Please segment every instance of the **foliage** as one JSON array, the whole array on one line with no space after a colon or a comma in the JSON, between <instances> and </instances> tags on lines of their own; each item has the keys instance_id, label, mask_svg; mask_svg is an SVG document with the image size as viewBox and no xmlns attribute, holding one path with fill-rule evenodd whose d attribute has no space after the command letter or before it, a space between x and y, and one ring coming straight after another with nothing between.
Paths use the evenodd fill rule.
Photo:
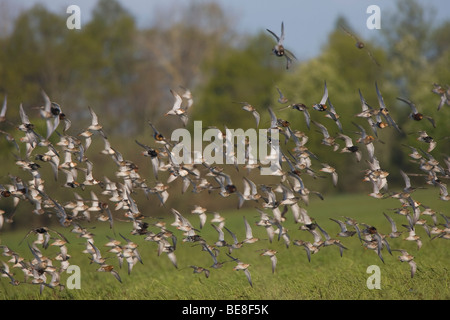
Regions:
<instances>
[{"instance_id":1,"label":"foliage","mask_svg":"<svg viewBox=\"0 0 450 320\"><path fill-rule=\"evenodd\" d=\"M262 116L261 125L268 123L267 108L271 103L271 98L276 95L275 85L282 75L283 70L272 55L270 55L270 49L273 44L269 42L267 36L260 34L252 38L246 39L236 48L229 48L219 56L206 62L202 69L208 76L205 82L199 89L198 101L192 116L194 120L201 120L208 124L224 130L224 124L230 128L255 128L255 121L253 117L241 108L246 103L253 105Z\"/></svg>"}]
</instances>

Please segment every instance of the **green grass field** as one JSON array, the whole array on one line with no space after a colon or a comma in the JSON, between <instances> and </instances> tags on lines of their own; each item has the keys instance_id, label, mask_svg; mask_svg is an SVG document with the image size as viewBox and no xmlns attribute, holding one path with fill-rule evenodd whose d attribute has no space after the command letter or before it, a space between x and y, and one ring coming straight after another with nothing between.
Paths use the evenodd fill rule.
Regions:
<instances>
[{"instance_id":1,"label":"green grass field","mask_svg":"<svg viewBox=\"0 0 450 320\"><path fill-rule=\"evenodd\" d=\"M79 265L81 272L81 289L65 289L61 291L47 288L39 295L39 286L24 283L13 287L6 278L0 278L0 299L84 299L100 299L104 300L121 299L179 300L249 300L346 299L361 300L384 299L450 299L450 275L449 271L450 259L449 241L439 238L432 241L421 227L417 225L417 233L423 238L423 247L419 250L414 242L404 240L407 234L395 239L388 239L392 249L404 249L414 256L418 267L417 273L411 278L409 265L397 259L399 252L393 252L392 257L384 248L383 253L385 264L380 260L375 251L365 249L356 236L349 238L339 238L347 248L341 258L337 246L324 247L308 261L304 248L292 245L287 249L282 239L269 244L265 230L261 227L253 226L253 234L261 240L254 244L247 244L232 252L232 256L250 264L253 286L251 287L242 271L234 271L235 262L228 262L220 269L211 269L210 277L206 278L203 274L194 274L189 265L195 265L209 268L213 262L210 255L192 243L182 242L181 232L176 230L179 239L176 252L178 263L178 270L172 264L164 253L158 257L156 243L145 241L143 236L128 235L132 227L124 222L116 222L115 233L119 240L119 232L137 243L144 263L135 265L129 276L125 266L119 270L116 257L108 253L103 245L113 233L105 224L83 224L95 234L95 243L120 273L122 285L110 274L96 271L98 265L90 263L89 256L81 252L85 247L85 239L78 238L67 229L55 228L66 236L70 242L68 246L71 264ZM400 231L407 230L400 225L406 223L405 217L393 213L390 209L400 207L397 199L374 199L366 195L340 195L328 197L323 201L313 198L307 209L310 216L334 238L340 227L328 218L347 216L374 226L383 234L390 233L390 224L381 213L386 212L396 221ZM260 218L256 209L244 208L238 211L221 213L226 219L226 226L236 234L240 241L245 235L242 215L252 224ZM18 244L28 230L3 231L0 242L29 259L31 255L26 242ZM448 216L448 203L438 200L436 190L417 190L413 197L417 200ZM299 239L313 241L309 232L298 230L299 225L292 222L292 217L288 211L287 220L284 224L288 229L291 240ZM370 275L366 269L372 265L379 266L381 274L381 289L369 289L365 283ZM260 256L261 249L277 249L278 265L273 275L269 257ZM208 222L199 234L209 243L217 241L217 233ZM54 256L58 248L50 247L42 252L47 256ZM230 260L225 254L225 248L221 248L218 261ZM17 280L23 280L22 272L14 268ZM186 215L194 225L199 222L196 216ZM64 284L69 274L63 274L60 281ZM174 220L171 215L165 218L169 225ZM225 232L225 240L232 242L231 237ZM0 260L7 261L8 257L0 256ZM181 212L189 212L181 208L177 208Z\"/></svg>"}]
</instances>

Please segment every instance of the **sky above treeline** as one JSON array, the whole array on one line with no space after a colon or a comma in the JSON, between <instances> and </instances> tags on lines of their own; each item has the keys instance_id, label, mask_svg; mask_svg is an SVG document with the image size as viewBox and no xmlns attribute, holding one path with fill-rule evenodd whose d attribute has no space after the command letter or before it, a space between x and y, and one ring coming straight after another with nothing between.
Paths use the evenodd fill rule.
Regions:
<instances>
[{"instance_id":1,"label":"sky above treeline","mask_svg":"<svg viewBox=\"0 0 450 320\"><path fill-rule=\"evenodd\" d=\"M242 30L243 33L255 33L267 28L279 34L282 20L285 26L285 45L301 60L312 58L318 54L325 43L329 32L333 30L338 17L343 16L352 28L364 39L375 40L380 36L380 29L369 29L366 24L374 11L367 12L368 7L375 5L380 8L380 28L389 28L389 25L383 24L383 16L388 15L394 10L396 1L388 0L322 0L318 1L302 0L193 0L200 3L211 1L219 3L227 12L235 18L237 31ZM158 10L165 10L173 8L190 0L118 0L134 17L139 27L151 27L154 22L154 13ZM12 2L17 10L27 9L37 3L43 4L50 10L57 13L65 14L68 6L75 4L80 7L82 22L89 21L92 9L96 6L96 1L88 0L19 0ZM434 8L434 22L438 24L450 18L450 0L416 0L424 7L428 6Z\"/></svg>"}]
</instances>

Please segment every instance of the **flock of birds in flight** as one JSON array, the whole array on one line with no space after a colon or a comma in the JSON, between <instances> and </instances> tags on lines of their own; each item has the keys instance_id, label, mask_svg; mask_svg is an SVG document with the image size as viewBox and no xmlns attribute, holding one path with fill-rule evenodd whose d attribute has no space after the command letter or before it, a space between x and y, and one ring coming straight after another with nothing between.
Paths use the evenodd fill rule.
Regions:
<instances>
[{"instance_id":1,"label":"flock of birds in flight","mask_svg":"<svg viewBox=\"0 0 450 320\"><path fill-rule=\"evenodd\" d=\"M167 255L174 267L179 268L176 255L178 239L196 245L212 259L211 267L190 265L194 273L204 273L208 279L211 269L218 269L228 262L234 263L233 270L244 272L251 286L250 264L238 258L240 248L261 241L283 240L288 249L291 244L304 248L308 260L325 247L336 246L342 255L347 248L340 238L357 237L363 247L374 251L384 263L383 253L401 252L397 259L409 263L412 278L417 268L414 257L402 248L391 248L388 239L397 238L406 233L404 240L415 242L421 249L423 240L416 232L417 227L423 228L431 239L450 239L450 222L448 216L414 200L413 193L417 188L411 185L410 176L400 170L406 186L399 193L388 190L388 173L380 165L375 148L379 130L402 131L389 113L377 84L375 88L378 98L379 108L370 107L360 91L361 112L354 116L368 122L371 132L366 131L363 125L353 122L357 135L356 140L344 133L339 114L331 103L325 81L322 99L310 107L302 103L291 104L278 87L279 104L289 104L281 109L291 109L303 113L308 131L313 124L323 136L321 144L334 152L351 154L356 162L365 161L368 166L364 173L364 180L371 185L371 197L383 199L388 197L398 199L400 205L392 212L405 217L401 232L390 215L383 213L392 228L390 234L383 234L374 226L366 224L351 217L330 218L340 229L334 238L306 210L311 192L324 199L319 192L309 190L304 183L303 175L317 177L318 171L329 174L334 187L338 184L338 172L327 163L323 163L307 148L308 134L290 127L289 121L280 118L269 108L270 128L276 129L296 146L291 150L280 150L280 158L272 168L280 182L271 185L256 184L247 176L242 177L243 189L233 183L229 167L212 165L205 161L200 165L177 163L171 151L174 145L149 121L153 134L153 147L137 141L141 155L150 158L155 180L153 185L139 174L139 168L112 146L96 112L90 106L91 124L76 135L70 135L71 122L59 105L42 92L45 104L37 109L47 128L46 135L39 134L23 106L19 106L20 124L12 123L7 117L7 100L6 95L0 115L0 124L18 129L22 135L19 139L2 128L1 132L16 151L16 165L29 174L28 179L8 174L10 183L0 185L0 203L12 200L14 209L10 213L0 209L0 231L4 224L13 222L15 210L20 203L31 205L31 214L52 216L61 226L85 240L84 251L99 272L108 272L122 283L118 268L108 261L107 253L117 257L120 269L125 262L129 275L135 265L143 262L136 242L113 230L116 219L128 221L132 227L130 235L143 236L145 241L156 243L158 256ZM70 266L69 241L63 233L45 226L30 229L20 243L27 242L33 258L29 259L0 242L1 255L9 259L0 266L0 278L7 278L14 287L22 283L38 285L41 293L44 288L64 288L60 276ZM191 187L193 194L206 193L210 196L236 197L238 209L248 202L254 204L260 218L252 224L244 215L245 238L229 228L224 217L199 205L185 213L171 207L174 220L171 224L160 218L154 224L139 208L134 195L142 191L149 199L155 195L160 205L164 207L169 195L169 184L176 180L181 180L183 194ZM439 189L439 200L450 201L445 180L450 178L450 155L444 155L444 166L431 155L438 143L422 129L417 135L417 139L424 147L407 146L412 152L408 155L425 177L425 183ZM88 156L93 138L104 141L100 153L110 158L117 168L114 178L97 179L93 163ZM47 184L40 174L42 165L51 166L54 181L60 181L63 174L66 179L63 187L73 191L74 200L62 203L46 191ZM183 88L183 95L171 90L174 100L173 107L165 114L178 117L185 126L188 120L188 112L194 101L190 90ZM95 236L85 224L94 218L107 224L114 234L102 248L96 245ZM283 47L284 29L283 23L280 37L268 30L278 41L272 51L278 56L286 58L288 67L296 57ZM312 234L311 241L294 239L283 223L291 219L299 225L298 229ZM324 114L336 124L338 133L333 136L325 125L314 120L309 111ZM398 98L411 108L410 118L415 121L426 119L435 127L434 119L422 114L412 101L402 98ZM432 92L440 96L438 111L445 105L450 105L450 89L434 84ZM270 258L273 273L277 265L277 250L266 248L259 253ZM246 102L242 106L243 110L253 114L257 127L261 124L258 109ZM217 233L216 241L202 237L201 231L208 227L208 223ZM252 227L264 228L268 239L254 238ZM44 254L49 245L60 249L52 258ZM15 270L23 271L24 281L18 280ZM186 213L196 217L198 223L191 223ZM248 172L259 167L246 165ZM163 171L167 177L166 183L161 182ZM321 164L321 169L314 168L316 161ZM90 194L82 198L81 192Z\"/></svg>"}]
</instances>

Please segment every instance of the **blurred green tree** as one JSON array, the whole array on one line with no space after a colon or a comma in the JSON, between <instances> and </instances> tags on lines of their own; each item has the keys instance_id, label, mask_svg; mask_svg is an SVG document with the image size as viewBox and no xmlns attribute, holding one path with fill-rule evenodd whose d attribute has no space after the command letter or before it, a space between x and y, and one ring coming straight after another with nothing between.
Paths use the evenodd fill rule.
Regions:
<instances>
[{"instance_id":1,"label":"blurred green tree","mask_svg":"<svg viewBox=\"0 0 450 320\"><path fill-rule=\"evenodd\" d=\"M206 61L202 68L207 77L204 83L200 85L198 100L191 119L204 121L203 126L215 126L224 131L224 124L229 128L254 128L256 124L252 114L242 110L243 102L249 103L256 108L261 117L260 128L268 128L270 119L267 109L271 104L273 97L279 96L276 90L277 81L281 80L285 71L283 63L279 64L276 57L270 54L272 43L271 39L263 33L243 40L241 45L224 50L220 55Z\"/></svg>"}]
</instances>

